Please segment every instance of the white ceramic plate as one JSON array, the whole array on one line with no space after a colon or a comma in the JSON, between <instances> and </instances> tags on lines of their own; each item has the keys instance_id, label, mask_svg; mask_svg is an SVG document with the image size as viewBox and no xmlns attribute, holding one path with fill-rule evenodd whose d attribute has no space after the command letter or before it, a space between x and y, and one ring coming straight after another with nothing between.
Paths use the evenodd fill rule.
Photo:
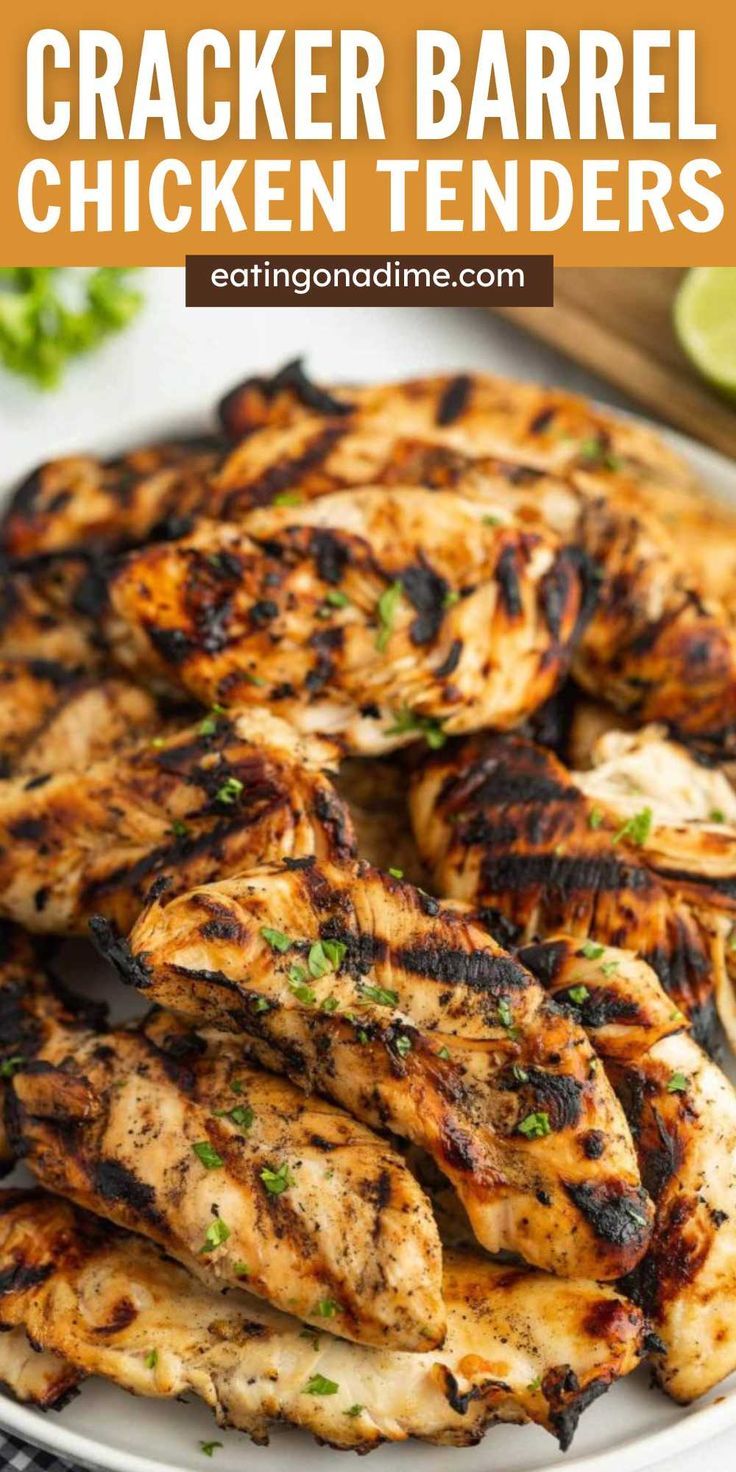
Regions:
<instances>
[{"instance_id":1,"label":"white ceramic plate","mask_svg":"<svg viewBox=\"0 0 736 1472\"><path fill-rule=\"evenodd\" d=\"M270 1448L256 1448L239 1433L219 1431L203 1404L134 1399L102 1381L90 1381L63 1411L43 1413L17 1405L0 1393L0 1426L79 1465L111 1472L218 1472L280 1472L292 1457L299 1460L300 1472L325 1472L337 1455L298 1432L275 1429ZM496 1427L478 1447L456 1451L416 1443L385 1447L371 1454L370 1472L444 1472L451 1472L455 1462L459 1472L550 1472L562 1467L571 1472L636 1472L703 1442L736 1423L736 1375L698 1406L683 1410L649 1387L645 1369L618 1385L584 1414L572 1451L563 1457L547 1434L535 1427ZM687 455L704 482L723 498L736 502L736 468L731 462L696 443L673 434L668 436L676 448ZM100 975L79 955L68 970L76 988L100 993ZM200 1442L215 1439L222 1443L211 1460L200 1450ZM103 982L118 1015L127 999ZM29 462L39 457L35 445L29 452ZM9 1183L26 1178L18 1172Z\"/></svg>"}]
</instances>

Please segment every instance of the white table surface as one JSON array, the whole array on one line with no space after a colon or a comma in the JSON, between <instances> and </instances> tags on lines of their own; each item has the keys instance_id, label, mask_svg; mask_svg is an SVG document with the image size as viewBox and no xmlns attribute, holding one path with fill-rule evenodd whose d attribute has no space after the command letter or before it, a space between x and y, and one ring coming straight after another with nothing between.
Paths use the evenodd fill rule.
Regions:
<instances>
[{"instance_id":1,"label":"white table surface","mask_svg":"<svg viewBox=\"0 0 736 1472\"><path fill-rule=\"evenodd\" d=\"M156 269L142 273L148 305L133 327L94 355L74 366L60 390L42 394L0 373L0 441L3 481L7 486L41 459L76 449L115 448L144 432L179 422L188 414L207 414L213 401L234 382L254 371L271 370L290 357L305 354L312 375L356 380L416 375L439 370L479 369L534 379L588 393L622 407L636 407L599 380L519 333L513 326L479 309L185 309L183 271ZM733 1472L736 1455L736 1431L731 1431L693 1452L658 1463L661 1472L693 1472L694 1456L705 1472Z\"/></svg>"}]
</instances>

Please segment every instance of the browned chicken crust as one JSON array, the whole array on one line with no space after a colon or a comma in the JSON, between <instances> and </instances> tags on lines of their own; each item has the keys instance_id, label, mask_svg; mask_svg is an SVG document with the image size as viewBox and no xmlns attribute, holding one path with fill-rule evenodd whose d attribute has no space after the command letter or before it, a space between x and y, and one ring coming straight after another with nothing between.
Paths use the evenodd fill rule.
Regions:
<instances>
[{"instance_id":1,"label":"browned chicken crust","mask_svg":"<svg viewBox=\"0 0 736 1472\"><path fill-rule=\"evenodd\" d=\"M193 1033L163 1014L142 1028L82 1034L58 1022L31 1059L13 1071L7 1120L16 1150L42 1185L152 1240L215 1288L242 1287L306 1321L359 1342L419 1351L443 1342L445 1328L439 1238L428 1200L400 1156L367 1128L322 1099L307 1100L294 1085L249 1065L234 1038Z\"/></svg>"},{"instance_id":2,"label":"browned chicken crust","mask_svg":"<svg viewBox=\"0 0 736 1472\"><path fill-rule=\"evenodd\" d=\"M657 1380L672 1397L686 1404L707 1392L736 1368L736 1093L725 1076L688 1035L651 969L631 953L566 937L559 937L523 949L520 956L558 1002L572 1009L594 1042L631 1122L643 1178L656 1207L655 1229L649 1251L628 1284L647 1313L656 1333L651 1346Z\"/></svg>"},{"instance_id":3,"label":"browned chicken crust","mask_svg":"<svg viewBox=\"0 0 736 1472\"><path fill-rule=\"evenodd\" d=\"M338 860L352 856L355 846L348 812L320 768L335 758L330 744L302 739L286 723L254 710L232 721L218 709L177 734L143 738L81 771L74 768L56 770L44 779L22 775L0 783L0 914L18 921L31 930L56 934L85 933L90 914L105 913L126 930L133 922L154 879L165 874L180 890L274 857L315 853Z\"/></svg>"},{"instance_id":4,"label":"browned chicken crust","mask_svg":"<svg viewBox=\"0 0 736 1472\"><path fill-rule=\"evenodd\" d=\"M598 802L585 796L565 767L549 752L522 737L485 734L430 757L414 777L411 796L412 819L418 846L441 892L482 912L492 929L504 942L517 944L561 930L638 952L653 968L676 1005L690 1017L698 1038L712 1046L715 1018L714 989L723 958L723 937L677 876L658 871L638 837L639 828L613 818Z\"/></svg>"},{"instance_id":5,"label":"browned chicken crust","mask_svg":"<svg viewBox=\"0 0 736 1472\"><path fill-rule=\"evenodd\" d=\"M0 660L0 769L4 775L15 774L39 775L60 769L82 768L161 726L161 718L155 699L146 691L124 679L109 677L99 679L42 661Z\"/></svg>"},{"instance_id":6,"label":"browned chicken crust","mask_svg":"<svg viewBox=\"0 0 736 1472\"><path fill-rule=\"evenodd\" d=\"M102 922L92 922L102 950L144 994L189 1017L242 1034L254 1057L309 1089L316 1088L368 1123L386 1129L424 1148L457 1189L479 1241L491 1251L512 1250L532 1263L569 1276L617 1277L640 1259L648 1242L651 1207L640 1186L633 1148L622 1114L581 1030L567 1015L549 1007L531 976L479 929L411 886L362 865L355 869L304 860L250 872L167 902L155 900L138 920L127 946ZM606 1136L603 1157L592 1163L584 1145L591 1129Z\"/></svg>"},{"instance_id":7,"label":"browned chicken crust","mask_svg":"<svg viewBox=\"0 0 736 1472\"><path fill-rule=\"evenodd\" d=\"M324 1333L306 1335L298 1322L237 1291L224 1298L214 1295L150 1244L110 1229L67 1203L39 1192L0 1193L0 1325L23 1326L35 1344L64 1358L67 1376L99 1373L137 1394L171 1398L193 1389L213 1409L220 1425L241 1429L259 1444L267 1443L269 1423L279 1420L301 1427L331 1445L367 1452L384 1441L400 1442L412 1436L443 1445L473 1445L494 1422L535 1422L553 1433L564 1449L570 1444L581 1412L617 1379L635 1369L642 1351L643 1327L640 1311L614 1291L591 1283L568 1282L456 1252L446 1253L443 1288L448 1314L448 1334L443 1348L416 1355L356 1346ZM309 1393L316 1375L333 1388L329 1394ZM19 1374L28 1355L19 1347ZM5 1378L14 1374L6 1358Z\"/></svg>"},{"instance_id":8,"label":"browned chicken crust","mask_svg":"<svg viewBox=\"0 0 736 1472\"><path fill-rule=\"evenodd\" d=\"M253 514L247 533L232 526L203 523L189 539L128 554L111 579L107 632L115 658L141 678L163 679L203 701L235 705L267 704L302 729L339 737L348 749L364 752L389 750L427 732L439 741L441 732L515 725L547 698L566 670L584 603L577 556L541 534L489 524L482 507L461 498L409 488L361 490L319 500L302 511L280 508Z\"/></svg>"}]
</instances>

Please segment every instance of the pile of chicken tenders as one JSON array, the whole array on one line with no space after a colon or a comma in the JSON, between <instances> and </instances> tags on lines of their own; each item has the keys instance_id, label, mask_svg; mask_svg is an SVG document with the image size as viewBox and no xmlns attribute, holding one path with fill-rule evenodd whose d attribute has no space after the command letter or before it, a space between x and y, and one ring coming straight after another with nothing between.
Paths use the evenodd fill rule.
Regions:
<instances>
[{"instance_id":1,"label":"pile of chicken tenders","mask_svg":"<svg viewBox=\"0 0 736 1472\"><path fill-rule=\"evenodd\" d=\"M474 1444L494 1422L537 1422L568 1447L585 1407L646 1360L661 1391L688 1404L736 1369L736 1094L719 1064L736 1027L736 513L710 499L656 434L562 393L472 374L358 388L318 385L295 363L229 393L212 436L135 450L109 462L82 455L46 463L13 493L0 530L0 1164L27 1166L35 1185L0 1191L0 1378L22 1402L54 1407L94 1374L145 1397L201 1396L220 1422L265 1443L272 1422L290 1422L334 1446L362 1450L411 1437L448 1445ZM104 1007L59 979L59 949L67 937L88 937L130 993L130 1023L111 1026Z\"/></svg>"}]
</instances>

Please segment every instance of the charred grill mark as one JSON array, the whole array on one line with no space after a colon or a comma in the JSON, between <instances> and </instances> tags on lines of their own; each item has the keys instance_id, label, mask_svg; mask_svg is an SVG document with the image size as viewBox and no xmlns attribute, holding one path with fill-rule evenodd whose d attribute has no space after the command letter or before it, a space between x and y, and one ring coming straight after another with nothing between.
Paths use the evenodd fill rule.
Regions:
<instances>
[{"instance_id":1,"label":"charred grill mark","mask_svg":"<svg viewBox=\"0 0 736 1472\"><path fill-rule=\"evenodd\" d=\"M55 1266L53 1262L37 1266L28 1265L19 1260L12 1266L0 1271L0 1297L23 1292L43 1284L55 1272ZM18 1203L14 1200L11 1205L15 1206Z\"/></svg>"},{"instance_id":2,"label":"charred grill mark","mask_svg":"<svg viewBox=\"0 0 736 1472\"><path fill-rule=\"evenodd\" d=\"M311 530L309 540L309 555L313 558L317 572L321 580L333 586L340 584L350 559L350 551L337 534L329 529L318 528Z\"/></svg>"},{"instance_id":3,"label":"charred grill mark","mask_svg":"<svg viewBox=\"0 0 736 1472\"><path fill-rule=\"evenodd\" d=\"M551 1130L558 1131L576 1127L580 1119L583 1084L569 1075L548 1072L538 1068L527 1069L528 1079L528 1088L532 1096L530 1112L538 1109L547 1112Z\"/></svg>"},{"instance_id":4,"label":"charred grill mark","mask_svg":"<svg viewBox=\"0 0 736 1472\"><path fill-rule=\"evenodd\" d=\"M134 953L126 939L119 932L116 926L101 915L95 915L90 918L89 929L93 943L102 957L111 964L122 981L144 991L151 985L152 974L144 953Z\"/></svg>"},{"instance_id":5,"label":"charred grill mark","mask_svg":"<svg viewBox=\"0 0 736 1472\"><path fill-rule=\"evenodd\" d=\"M466 1415L471 1404L477 1399L488 1397L492 1390L496 1390L499 1396L510 1394L510 1388L504 1381L493 1379L485 1379L482 1384L472 1386L468 1391L460 1393L458 1381L448 1366L442 1364L441 1368L445 1397L452 1410L460 1416Z\"/></svg>"},{"instance_id":6,"label":"charred grill mark","mask_svg":"<svg viewBox=\"0 0 736 1472\"><path fill-rule=\"evenodd\" d=\"M499 602L509 618L519 618L523 612L523 603L517 558L517 549L511 545L503 548L496 563L495 576L499 592Z\"/></svg>"},{"instance_id":7,"label":"charred grill mark","mask_svg":"<svg viewBox=\"0 0 736 1472\"><path fill-rule=\"evenodd\" d=\"M131 1299L122 1295L114 1304L109 1318L105 1324L95 1326L95 1333L101 1336L111 1336L122 1331L135 1321L138 1311Z\"/></svg>"},{"instance_id":8,"label":"charred grill mark","mask_svg":"<svg viewBox=\"0 0 736 1472\"><path fill-rule=\"evenodd\" d=\"M570 1198L601 1240L619 1247L646 1244L649 1233L648 1197L642 1189L628 1188L615 1182L582 1182L576 1183L563 1181L563 1186Z\"/></svg>"},{"instance_id":9,"label":"charred grill mark","mask_svg":"<svg viewBox=\"0 0 736 1472\"><path fill-rule=\"evenodd\" d=\"M461 374L452 379L444 389L437 406L435 418L436 424L440 427L446 427L456 422L465 412L469 405L472 389L472 379L469 375Z\"/></svg>"},{"instance_id":10,"label":"charred grill mark","mask_svg":"<svg viewBox=\"0 0 736 1472\"><path fill-rule=\"evenodd\" d=\"M482 874L485 888L496 893L521 893L525 891L540 889L568 900L577 894L601 892L618 893L629 890L643 897L657 888L646 869L603 855L579 856L507 853L498 856L486 852L482 862Z\"/></svg>"},{"instance_id":11,"label":"charred grill mark","mask_svg":"<svg viewBox=\"0 0 736 1472\"><path fill-rule=\"evenodd\" d=\"M608 1390L610 1382L606 1377L602 1376L590 1382L581 1391L574 1374L570 1369L560 1372L548 1372L543 1381L542 1389L550 1407L550 1422L558 1441L561 1452L567 1451L572 1443L580 1418L585 1409ZM573 1397L558 1409L553 1409L556 1400L564 1401L566 1396ZM554 1376L562 1374L562 1387L557 1389Z\"/></svg>"},{"instance_id":12,"label":"charred grill mark","mask_svg":"<svg viewBox=\"0 0 736 1472\"><path fill-rule=\"evenodd\" d=\"M454 673L461 659L463 648L463 641L456 637L452 642L446 658L435 670L435 675L437 679L443 679L447 678Z\"/></svg>"},{"instance_id":13,"label":"charred grill mark","mask_svg":"<svg viewBox=\"0 0 736 1472\"><path fill-rule=\"evenodd\" d=\"M410 627L410 640L417 646L428 644L436 638L442 623L448 587L447 580L427 565L420 562L407 567L401 571L401 582L405 594L417 614Z\"/></svg>"},{"instance_id":14,"label":"charred grill mark","mask_svg":"<svg viewBox=\"0 0 736 1472\"><path fill-rule=\"evenodd\" d=\"M147 635L156 650L167 663L177 666L185 662L196 649L196 643L185 630L178 628L166 628L160 627L146 620L145 626Z\"/></svg>"},{"instance_id":15,"label":"charred grill mark","mask_svg":"<svg viewBox=\"0 0 736 1472\"><path fill-rule=\"evenodd\" d=\"M435 982L452 985L464 984L477 991L487 992L497 998L511 990L527 989L530 977L509 957L482 950L466 951L438 943L392 949L392 965Z\"/></svg>"},{"instance_id":16,"label":"charred grill mark","mask_svg":"<svg viewBox=\"0 0 736 1472\"><path fill-rule=\"evenodd\" d=\"M546 989L551 989L555 984L569 954L569 948L565 940L546 943L534 944L522 947L518 953L519 962L536 977Z\"/></svg>"},{"instance_id":17,"label":"charred grill mark","mask_svg":"<svg viewBox=\"0 0 736 1472\"><path fill-rule=\"evenodd\" d=\"M312 440L304 452L299 455L287 457L267 468L261 475L229 492L223 504L222 515L225 520L244 506L253 507L271 503L276 495L299 484L323 463L346 433L346 426L341 423L328 426Z\"/></svg>"},{"instance_id":18,"label":"charred grill mark","mask_svg":"<svg viewBox=\"0 0 736 1472\"><path fill-rule=\"evenodd\" d=\"M150 1223L159 1226L163 1225L163 1219L156 1203L156 1193L153 1187L142 1181L128 1168L116 1161L102 1159L92 1164L91 1173L93 1188L104 1201L120 1204Z\"/></svg>"}]
</instances>

